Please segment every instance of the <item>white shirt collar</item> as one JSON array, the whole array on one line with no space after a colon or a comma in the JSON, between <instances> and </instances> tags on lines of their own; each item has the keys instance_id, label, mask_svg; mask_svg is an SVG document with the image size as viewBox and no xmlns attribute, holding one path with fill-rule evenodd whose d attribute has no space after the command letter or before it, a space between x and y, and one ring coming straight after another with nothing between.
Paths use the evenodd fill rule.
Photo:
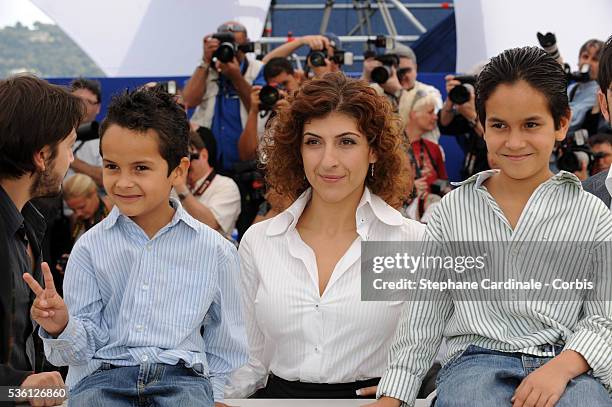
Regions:
<instances>
[{"instance_id":1,"label":"white shirt collar","mask_svg":"<svg viewBox=\"0 0 612 407\"><path fill-rule=\"evenodd\" d=\"M380 197L370 192L369 188L366 187L357 208L356 215L356 224L358 228L362 225L369 225L375 219L392 226L397 226L402 225L405 221L402 215L397 211L391 207ZM312 195L312 188L308 188L292 205L273 219L267 229L267 235L271 236L281 234L295 228L299 219Z\"/></svg>"}]
</instances>

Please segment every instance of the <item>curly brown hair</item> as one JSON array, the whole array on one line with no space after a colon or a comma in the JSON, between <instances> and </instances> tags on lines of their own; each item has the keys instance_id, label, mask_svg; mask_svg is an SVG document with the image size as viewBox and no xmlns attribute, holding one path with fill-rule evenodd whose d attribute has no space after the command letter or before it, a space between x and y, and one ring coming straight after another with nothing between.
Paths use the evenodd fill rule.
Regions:
<instances>
[{"instance_id":1,"label":"curly brown hair","mask_svg":"<svg viewBox=\"0 0 612 407\"><path fill-rule=\"evenodd\" d=\"M356 120L359 129L366 137L370 146L377 155L373 178L369 173L364 182L371 191L396 209L404 202L412 189L412 179L410 167L408 163L406 142L402 134L400 120L385 97L380 95L364 81L348 78L342 73L329 73L321 78L308 81L292 96L288 98L288 103L281 107L269 125L264 138L262 153L268 186L279 193L295 199L310 186L304 172L301 150L304 124L312 119L326 116L333 112L342 113Z\"/></svg>"}]
</instances>

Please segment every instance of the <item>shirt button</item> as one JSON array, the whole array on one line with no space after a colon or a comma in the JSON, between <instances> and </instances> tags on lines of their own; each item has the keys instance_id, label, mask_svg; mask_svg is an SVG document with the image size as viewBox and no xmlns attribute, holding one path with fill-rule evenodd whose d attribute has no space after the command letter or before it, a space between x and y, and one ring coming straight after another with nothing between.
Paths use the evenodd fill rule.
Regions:
<instances>
[{"instance_id":1,"label":"shirt button","mask_svg":"<svg viewBox=\"0 0 612 407\"><path fill-rule=\"evenodd\" d=\"M319 347L315 347L314 349L316 353L317 352L318 354L319 350Z\"/></svg>"},{"instance_id":2,"label":"shirt button","mask_svg":"<svg viewBox=\"0 0 612 407\"><path fill-rule=\"evenodd\" d=\"M135 328L137 332L142 332L144 329L145 328L141 325L136 325Z\"/></svg>"},{"instance_id":3,"label":"shirt button","mask_svg":"<svg viewBox=\"0 0 612 407\"><path fill-rule=\"evenodd\" d=\"M152 249L152 245L150 243L146 245L146 250L150 251Z\"/></svg>"},{"instance_id":4,"label":"shirt button","mask_svg":"<svg viewBox=\"0 0 612 407\"><path fill-rule=\"evenodd\" d=\"M145 284L142 285L142 289L143 291L147 291L149 289L149 285L145 283Z\"/></svg>"},{"instance_id":5,"label":"shirt button","mask_svg":"<svg viewBox=\"0 0 612 407\"><path fill-rule=\"evenodd\" d=\"M316 310L319 311L319 304L316 304L315 307Z\"/></svg>"},{"instance_id":6,"label":"shirt button","mask_svg":"<svg viewBox=\"0 0 612 407\"><path fill-rule=\"evenodd\" d=\"M145 362L148 361L148 357L147 355L143 355L141 359L144 363Z\"/></svg>"}]
</instances>

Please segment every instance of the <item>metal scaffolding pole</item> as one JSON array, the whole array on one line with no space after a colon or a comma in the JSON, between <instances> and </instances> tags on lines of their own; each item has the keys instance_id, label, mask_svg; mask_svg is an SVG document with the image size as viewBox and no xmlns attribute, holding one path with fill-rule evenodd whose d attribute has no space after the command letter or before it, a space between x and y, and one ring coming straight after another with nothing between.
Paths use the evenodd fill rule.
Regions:
<instances>
[{"instance_id":1,"label":"metal scaffolding pole","mask_svg":"<svg viewBox=\"0 0 612 407\"><path fill-rule=\"evenodd\" d=\"M369 40L375 40L378 36L338 36L341 42L346 43L354 43L365 42ZM263 37L255 43L264 44L281 44L287 42L287 37ZM401 42L411 42L416 41L419 37L419 35L399 35L395 36L390 36L393 40Z\"/></svg>"},{"instance_id":2,"label":"metal scaffolding pole","mask_svg":"<svg viewBox=\"0 0 612 407\"><path fill-rule=\"evenodd\" d=\"M326 4L321 4L312 3L308 4L279 4L271 5L270 8L275 11L284 10L318 10L325 9ZM442 3L400 3L407 9L446 9L454 7L452 3L440 2ZM348 3L333 4L333 9L349 9L353 8L353 5ZM377 10L378 5L373 3L371 7ZM389 10L397 7L394 5L388 5Z\"/></svg>"},{"instance_id":3,"label":"metal scaffolding pole","mask_svg":"<svg viewBox=\"0 0 612 407\"><path fill-rule=\"evenodd\" d=\"M334 5L334 0L327 0L326 2L324 11L323 16L320 27L320 35L324 34L327 30L331 13Z\"/></svg>"},{"instance_id":4,"label":"metal scaffolding pole","mask_svg":"<svg viewBox=\"0 0 612 407\"><path fill-rule=\"evenodd\" d=\"M397 36L397 31L391 15L387 7L385 0L378 0L379 9L385 25L389 34L394 37Z\"/></svg>"},{"instance_id":5,"label":"metal scaffolding pole","mask_svg":"<svg viewBox=\"0 0 612 407\"><path fill-rule=\"evenodd\" d=\"M424 33L428 31L409 10L398 0L389 0L390 2L394 4L401 13L422 33Z\"/></svg>"}]
</instances>

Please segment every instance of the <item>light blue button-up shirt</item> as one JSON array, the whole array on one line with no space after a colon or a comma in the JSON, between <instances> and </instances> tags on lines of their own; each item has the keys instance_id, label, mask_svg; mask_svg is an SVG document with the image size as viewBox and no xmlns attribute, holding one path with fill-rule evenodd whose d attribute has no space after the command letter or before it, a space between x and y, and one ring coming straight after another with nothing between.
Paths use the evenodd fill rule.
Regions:
<instances>
[{"instance_id":1,"label":"light blue button-up shirt","mask_svg":"<svg viewBox=\"0 0 612 407\"><path fill-rule=\"evenodd\" d=\"M178 201L172 200L172 206L177 209L171 221L150 240L142 229L115 207L105 219L82 236L75 245L68 262L64 283L64 294L70 317L67 327L55 340L41 328L40 335L43 339L47 358L56 366L70 365L66 384L71 387L96 370L105 362L120 366L131 366L146 363L176 364L182 360L189 366L200 364L210 377L216 402L222 400L227 375L247 361L248 352L246 335L242 319L239 286L239 263L235 247L218 233L194 219L184 210Z\"/></svg>"}]
</instances>

